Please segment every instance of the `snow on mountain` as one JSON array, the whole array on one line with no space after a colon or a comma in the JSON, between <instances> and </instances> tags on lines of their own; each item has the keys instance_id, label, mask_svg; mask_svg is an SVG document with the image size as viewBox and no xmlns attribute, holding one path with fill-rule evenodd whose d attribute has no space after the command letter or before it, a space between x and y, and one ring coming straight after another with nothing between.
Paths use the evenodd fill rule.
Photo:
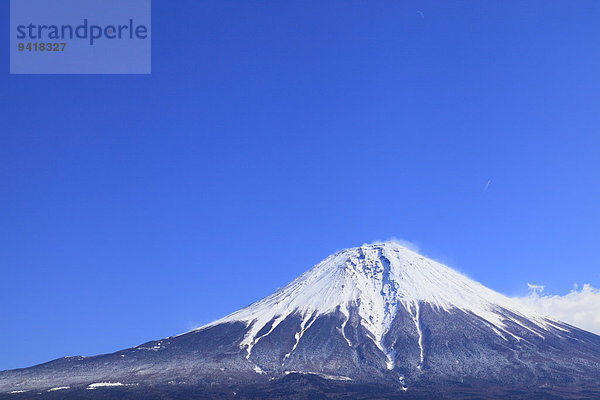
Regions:
<instances>
[{"instance_id":1,"label":"snow on mountain","mask_svg":"<svg viewBox=\"0 0 600 400\"><path fill-rule=\"evenodd\" d=\"M406 310L411 316L420 337L422 363L422 338L420 324L420 308L422 303L427 303L436 309L448 311L454 309L474 314L482 319L504 340L509 335L519 340L520 338L506 328L506 321L511 321L543 338L544 332L549 326L558 327L553 321L503 295L493 291L444 265L429 259L394 242L387 242L343 250L330 256L284 287L267 297L226 317L200 328L200 330L227 322L242 321L250 328L240 345L246 349L248 359L254 345L274 330L280 323L293 314L300 315L302 319L300 331L296 335L296 346L304 333L319 316L331 313L338 309L346 316L346 324L352 307L358 308L362 324L373 336L375 344L390 358L391 354L384 348L383 337L389 330L399 308ZM530 320L538 329L533 329L531 325L522 323L523 319ZM507 315L506 309L519 318ZM274 320L266 332L265 327ZM344 339L351 345L345 334ZM340 332L345 332L343 324Z\"/></svg>"},{"instance_id":2,"label":"snow on mountain","mask_svg":"<svg viewBox=\"0 0 600 400\"><path fill-rule=\"evenodd\" d=\"M363 393L360 398L395 398L406 393L417 399L442 398L450 392L452 398L484 398L529 398L530 393L539 393L538 398L600 398L600 336L548 318L498 293L439 263L426 258L396 243L381 243L343 250L327 258L275 293L232 314L196 330L108 354L91 357L67 357L29 368L0 372L0 399L18 396L23 399L57 398L72 399L118 398L126 394L136 399L165 398L277 398L300 399L313 398L320 393Z\"/></svg>"}]
</instances>

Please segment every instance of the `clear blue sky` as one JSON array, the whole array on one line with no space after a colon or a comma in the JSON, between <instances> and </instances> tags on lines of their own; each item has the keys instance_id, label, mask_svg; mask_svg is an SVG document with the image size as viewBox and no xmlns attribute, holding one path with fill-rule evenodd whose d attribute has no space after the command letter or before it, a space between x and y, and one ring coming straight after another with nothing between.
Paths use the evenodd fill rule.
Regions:
<instances>
[{"instance_id":1,"label":"clear blue sky","mask_svg":"<svg viewBox=\"0 0 600 400\"><path fill-rule=\"evenodd\" d=\"M30 365L66 355L90 355L112 351L178 333L220 317L270 293L336 250L394 236L416 242L425 254L446 262L494 289L509 295L524 294L527 282L545 284L550 292L564 294L577 282L600 287L600 3L596 1L461 2L435 1L322 2L153 0L153 72L151 76L9 76L8 39L0 41L0 123L0 370ZM3 32L8 33L8 1L1 5Z\"/></svg>"}]
</instances>

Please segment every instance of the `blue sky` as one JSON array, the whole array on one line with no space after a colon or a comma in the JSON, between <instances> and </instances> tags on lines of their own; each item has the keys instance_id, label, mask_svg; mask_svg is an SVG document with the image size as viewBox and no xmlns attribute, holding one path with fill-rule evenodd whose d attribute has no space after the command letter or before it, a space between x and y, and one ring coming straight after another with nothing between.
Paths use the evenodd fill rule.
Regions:
<instances>
[{"instance_id":1,"label":"blue sky","mask_svg":"<svg viewBox=\"0 0 600 400\"><path fill-rule=\"evenodd\" d=\"M0 369L23 367L67 355L89 355L112 351L178 333L220 317L270 293L336 250L392 237L415 241L424 254L445 262L495 290L510 295L525 295L528 282L543 285L552 293L566 294L575 282L600 287L600 76L599 3L594 1L466 2L426 1L310 2L153 0L153 75L9 76L8 39L0 42L3 72L0 76L0 266L2 274L0 297ZM7 33L8 1L0 9Z\"/></svg>"}]
</instances>

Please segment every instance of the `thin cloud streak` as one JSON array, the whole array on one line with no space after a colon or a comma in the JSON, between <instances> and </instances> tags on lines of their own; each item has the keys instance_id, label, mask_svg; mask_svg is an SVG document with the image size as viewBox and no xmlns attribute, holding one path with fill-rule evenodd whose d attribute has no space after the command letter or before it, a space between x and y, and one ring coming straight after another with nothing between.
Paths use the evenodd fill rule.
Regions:
<instances>
[{"instance_id":1,"label":"thin cloud streak","mask_svg":"<svg viewBox=\"0 0 600 400\"><path fill-rule=\"evenodd\" d=\"M489 187L491 183L491 180L488 180L483 190L484 192L487 191L487 190Z\"/></svg>"}]
</instances>

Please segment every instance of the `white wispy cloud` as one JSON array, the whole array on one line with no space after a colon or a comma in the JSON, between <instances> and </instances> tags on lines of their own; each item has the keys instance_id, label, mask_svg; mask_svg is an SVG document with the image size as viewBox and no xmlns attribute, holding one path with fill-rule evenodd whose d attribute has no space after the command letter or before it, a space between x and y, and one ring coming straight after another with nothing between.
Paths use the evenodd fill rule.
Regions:
<instances>
[{"instance_id":1,"label":"white wispy cloud","mask_svg":"<svg viewBox=\"0 0 600 400\"><path fill-rule=\"evenodd\" d=\"M543 292L545 288L545 286L543 285L536 285L528 283L527 284L528 288L532 294L539 294Z\"/></svg>"},{"instance_id":2,"label":"white wispy cloud","mask_svg":"<svg viewBox=\"0 0 600 400\"><path fill-rule=\"evenodd\" d=\"M420 253L420 249L417 243L404 239L395 237L391 237L385 240L375 240L370 243L371 244L381 244L389 242L392 242L404 247L410 250L415 252Z\"/></svg>"},{"instance_id":3,"label":"white wispy cloud","mask_svg":"<svg viewBox=\"0 0 600 400\"><path fill-rule=\"evenodd\" d=\"M491 179L489 180L488 180L483 190L484 192L487 191L487 190L489 187L491 183Z\"/></svg>"},{"instance_id":4,"label":"white wispy cloud","mask_svg":"<svg viewBox=\"0 0 600 400\"><path fill-rule=\"evenodd\" d=\"M565 295L555 295L544 293L545 289L543 285L528 284L530 292L529 296L516 298L528 307L536 309L538 312L559 320L600 335L600 289L594 288L590 285L586 283L580 290L576 284L572 291Z\"/></svg>"}]
</instances>

